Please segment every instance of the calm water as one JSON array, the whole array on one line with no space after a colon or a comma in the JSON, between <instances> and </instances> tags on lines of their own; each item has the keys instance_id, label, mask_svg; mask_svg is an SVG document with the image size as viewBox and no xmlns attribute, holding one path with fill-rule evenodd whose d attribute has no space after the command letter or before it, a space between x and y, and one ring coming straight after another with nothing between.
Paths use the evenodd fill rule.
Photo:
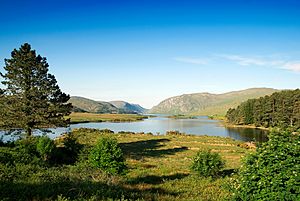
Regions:
<instances>
[{"instance_id":1,"label":"calm water","mask_svg":"<svg viewBox=\"0 0 300 201\"><path fill-rule=\"evenodd\" d=\"M48 133L49 137L54 138L58 136L75 128L86 128L105 129L109 129L117 132L121 131L142 132L146 133L150 132L154 134L164 134L168 131L178 131L189 134L215 136L230 137L234 139L246 141L266 141L266 132L258 129L246 128L228 128L224 127L220 121L216 120L212 120L207 117L202 116L195 119L172 119L161 116L147 119L143 121L135 122L130 122L114 123L110 122L92 123L86 123L74 124L69 127L71 128L62 128L52 129L52 133ZM6 135L3 139L8 138Z\"/></svg>"}]
</instances>

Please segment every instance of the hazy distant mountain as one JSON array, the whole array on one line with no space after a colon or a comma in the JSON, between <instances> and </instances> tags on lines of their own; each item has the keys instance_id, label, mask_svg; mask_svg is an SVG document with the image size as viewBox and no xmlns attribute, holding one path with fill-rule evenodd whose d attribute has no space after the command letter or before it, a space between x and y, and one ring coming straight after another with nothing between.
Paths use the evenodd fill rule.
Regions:
<instances>
[{"instance_id":1,"label":"hazy distant mountain","mask_svg":"<svg viewBox=\"0 0 300 201\"><path fill-rule=\"evenodd\" d=\"M82 97L74 96L72 96L69 101L73 106L73 111L76 112L81 112L102 113L127 113L131 114L136 113L143 113L147 110L146 109L136 104L131 104L124 101L114 101L110 102L96 101Z\"/></svg>"},{"instance_id":2,"label":"hazy distant mountain","mask_svg":"<svg viewBox=\"0 0 300 201\"><path fill-rule=\"evenodd\" d=\"M74 108L73 110L79 112L83 112L83 111L87 112L96 113L119 113L119 109L110 103L106 102L95 101L93 100L81 97L74 96L70 98L69 102L72 103L72 104Z\"/></svg>"},{"instance_id":3,"label":"hazy distant mountain","mask_svg":"<svg viewBox=\"0 0 300 201\"><path fill-rule=\"evenodd\" d=\"M123 101L111 101L110 103L121 110L122 110L126 113L140 113L138 114L144 113L148 110L144 108L137 104L133 104Z\"/></svg>"},{"instance_id":4,"label":"hazy distant mountain","mask_svg":"<svg viewBox=\"0 0 300 201\"><path fill-rule=\"evenodd\" d=\"M276 89L268 88L251 88L245 90L229 92L228 93L220 94L202 93L186 94L169 98L163 101L156 106L155 106L148 112L151 113L178 114L183 114L206 115L225 115L227 110L230 108L238 106L240 103L249 99L256 98L271 94L279 90Z\"/></svg>"}]
</instances>

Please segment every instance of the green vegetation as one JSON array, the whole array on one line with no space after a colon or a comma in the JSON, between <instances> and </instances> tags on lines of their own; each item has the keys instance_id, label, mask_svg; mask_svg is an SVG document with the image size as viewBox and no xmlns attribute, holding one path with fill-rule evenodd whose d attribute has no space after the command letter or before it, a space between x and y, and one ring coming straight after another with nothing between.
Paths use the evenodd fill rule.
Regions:
<instances>
[{"instance_id":1,"label":"green vegetation","mask_svg":"<svg viewBox=\"0 0 300 201\"><path fill-rule=\"evenodd\" d=\"M140 121L144 119L148 118L148 116L139 115L135 114L103 114L85 113L73 112L67 117L65 118L70 118L71 123L76 123L95 122L127 122Z\"/></svg>"},{"instance_id":2,"label":"green vegetation","mask_svg":"<svg viewBox=\"0 0 300 201\"><path fill-rule=\"evenodd\" d=\"M214 120L226 120L226 117L223 115L209 115L208 118Z\"/></svg>"},{"instance_id":3,"label":"green vegetation","mask_svg":"<svg viewBox=\"0 0 300 201\"><path fill-rule=\"evenodd\" d=\"M44 136L40 138L39 137L36 147L37 151L41 157L42 157L44 161L48 161L50 158L54 156L54 151L56 147L55 146L54 141L49 138L50 137Z\"/></svg>"},{"instance_id":4,"label":"green vegetation","mask_svg":"<svg viewBox=\"0 0 300 201\"><path fill-rule=\"evenodd\" d=\"M197 152L196 156L194 157L192 167L191 165L192 170L196 171L199 175L207 177L210 176L214 176L218 175L221 170L224 166L225 165L219 153L212 153L211 151L205 150L203 151L201 151Z\"/></svg>"},{"instance_id":5,"label":"green vegetation","mask_svg":"<svg viewBox=\"0 0 300 201\"><path fill-rule=\"evenodd\" d=\"M267 96L257 99L251 99L245 102L244 102L235 109L229 109L226 116L229 122L229 123L241 125L252 125L264 127L277 127L284 128L291 127L295 130L300 129L300 89L294 90L277 92L269 96Z\"/></svg>"},{"instance_id":6,"label":"green vegetation","mask_svg":"<svg viewBox=\"0 0 300 201\"><path fill-rule=\"evenodd\" d=\"M20 147L19 142L13 143L0 147L0 198L6 200L139 200L222 200L230 197L231 193L225 185L230 181L231 175L240 165L240 160L249 150L238 147L239 142L228 138L201 136L189 136L185 135L173 136L157 136L142 134L114 134L110 131L103 131L92 129L77 129L72 132L72 139L76 138L81 147L79 155L74 163L68 163L67 158L60 163L56 162L46 162L38 153L25 155L27 148L36 150L33 140L25 146ZM90 152L96 145L99 137L114 136L118 141L128 165L128 170L126 176L112 175L91 165L89 158ZM202 177L190 170L193 157L198 151L209 148L214 153L219 153L226 162L226 166L215 179ZM68 136L63 136L55 141L56 149L61 150L64 146L61 142L65 142ZM70 149L64 147L64 152ZM30 157L26 161L26 156Z\"/></svg>"},{"instance_id":7,"label":"green vegetation","mask_svg":"<svg viewBox=\"0 0 300 201\"><path fill-rule=\"evenodd\" d=\"M96 145L91 151L89 159L92 165L110 174L116 175L117 174L124 174L127 168L124 159L122 150L121 150L116 139L111 137L101 137L96 144Z\"/></svg>"},{"instance_id":8,"label":"green vegetation","mask_svg":"<svg viewBox=\"0 0 300 201\"><path fill-rule=\"evenodd\" d=\"M26 138L11 142L0 142L0 200L7 200L173 200L293 200L300 200L300 132L291 132L300 128L300 90L278 92L264 98L247 100L235 109L230 109L227 114L228 121L237 124L252 124L260 126L285 128L289 127L288 131L274 131L270 134L268 142L258 146L256 153L256 144L242 144L229 138L187 135L178 131L168 131L165 136L155 136L148 134L124 132L116 133L110 130L78 129L53 140L45 136L31 137L32 129L67 125L71 107L69 96L61 92L53 75L49 74L47 60L34 52L28 44L23 44L20 49L12 51L11 58L4 61L6 74L1 74L6 89L0 89L0 127L10 129L24 129L27 133ZM248 90L218 95L205 94L195 94L172 98L165 102L177 105L175 109L168 106L168 110L177 113L187 112L206 113L214 108L215 113L250 96L259 96L275 90L271 89L250 89ZM141 120L148 117L137 115L71 113L72 122L111 121L132 121ZM85 99L80 107L76 104L73 111L118 112L122 110L109 103L97 102ZM240 166L240 159L250 153L244 161L244 166Z\"/></svg>"},{"instance_id":9,"label":"green vegetation","mask_svg":"<svg viewBox=\"0 0 300 201\"><path fill-rule=\"evenodd\" d=\"M148 113L177 114L184 114L197 116L198 115L218 115L225 116L227 109L237 107L241 103L249 99L258 98L263 96L271 94L279 90L268 88L253 88L240 91L236 91L222 94L198 93L192 94L186 94L179 96L169 98L163 101L158 105L152 108Z\"/></svg>"},{"instance_id":10,"label":"green vegetation","mask_svg":"<svg viewBox=\"0 0 300 201\"><path fill-rule=\"evenodd\" d=\"M276 200L280 201L285 200L300 200L300 134L293 134L287 131L283 132L273 131L269 136L269 141L265 143L260 147L258 147L257 151L247 157L244 162L238 179L236 184L235 195L235 200L261 200L263 201Z\"/></svg>"},{"instance_id":11,"label":"green vegetation","mask_svg":"<svg viewBox=\"0 0 300 201\"><path fill-rule=\"evenodd\" d=\"M178 119L196 119L196 117L195 116L187 115L178 114L178 115L167 116L169 117L167 118Z\"/></svg>"},{"instance_id":12,"label":"green vegetation","mask_svg":"<svg viewBox=\"0 0 300 201\"><path fill-rule=\"evenodd\" d=\"M45 57L36 54L35 50L32 50L29 44L26 43L19 48L12 51L10 59L5 59L5 74L0 74L3 79L2 84L7 88L0 90L0 127L7 129L24 129L29 137L32 133L32 129L37 128L61 126L65 126L68 124L68 120L63 117L71 113L71 104L65 104L69 100L69 96L61 92L61 91L54 76L48 73L48 64Z\"/></svg>"}]
</instances>

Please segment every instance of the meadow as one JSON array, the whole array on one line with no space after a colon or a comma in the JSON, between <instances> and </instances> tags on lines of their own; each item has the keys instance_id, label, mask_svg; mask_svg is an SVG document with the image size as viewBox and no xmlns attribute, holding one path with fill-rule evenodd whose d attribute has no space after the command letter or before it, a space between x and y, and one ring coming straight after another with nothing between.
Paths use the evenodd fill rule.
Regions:
<instances>
[{"instance_id":1,"label":"meadow","mask_svg":"<svg viewBox=\"0 0 300 201\"><path fill-rule=\"evenodd\" d=\"M171 200L221 200L228 199L232 196L228 186L241 164L241 158L252 151L239 146L241 142L228 138L172 134L161 136L155 136L147 134L118 133L114 134L110 130L82 129L73 130L72 134L77 140L82 147L79 157L75 163L56 165L42 164L38 162L31 161L27 163L17 162L14 165L1 163L1 169L0 196L2 200ZM123 151L127 164L129 168L126 175L121 176L113 176L91 166L88 161L88 154L90 150L95 144L99 137L108 135L112 135L118 140L119 144ZM215 177L202 177L190 170L192 159L198 150L208 150L219 153L226 162L225 168ZM2 153L12 153L15 151L13 147L7 146L1 146Z\"/></svg>"}]
</instances>

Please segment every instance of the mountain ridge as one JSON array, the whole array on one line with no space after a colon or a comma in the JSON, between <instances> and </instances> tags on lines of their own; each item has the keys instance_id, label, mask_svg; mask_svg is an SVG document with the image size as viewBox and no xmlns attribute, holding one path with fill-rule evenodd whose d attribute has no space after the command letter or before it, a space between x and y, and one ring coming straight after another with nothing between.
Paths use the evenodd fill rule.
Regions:
<instances>
[{"instance_id":1,"label":"mountain ridge","mask_svg":"<svg viewBox=\"0 0 300 201\"><path fill-rule=\"evenodd\" d=\"M138 104L135 104L124 101L119 100L117 101L112 101L108 102L110 103L116 107L124 111L125 112L133 112L141 114L146 112L148 110L144 108Z\"/></svg>"},{"instance_id":2,"label":"mountain ridge","mask_svg":"<svg viewBox=\"0 0 300 201\"><path fill-rule=\"evenodd\" d=\"M218 94L216 94L205 92L186 94L184 94L168 98L160 102L160 103L149 110L149 113L179 114L207 115L225 115L227 110L230 108L238 106L240 103L249 99L256 98L271 94L279 90L271 88L249 88L249 89L234 91Z\"/></svg>"},{"instance_id":3,"label":"mountain ridge","mask_svg":"<svg viewBox=\"0 0 300 201\"><path fill-rule=\"evenodd\" d=\"M69 102L70 103L72 103L74 112L78 112L101 113L122 114L122 113L131 114L139 114L143 113L148 110L137 104L133 104L123 101L113 101L109 102L101 101L97 101L83 97L79 96L71 96Z\"/></svg>"}]
</instances>

